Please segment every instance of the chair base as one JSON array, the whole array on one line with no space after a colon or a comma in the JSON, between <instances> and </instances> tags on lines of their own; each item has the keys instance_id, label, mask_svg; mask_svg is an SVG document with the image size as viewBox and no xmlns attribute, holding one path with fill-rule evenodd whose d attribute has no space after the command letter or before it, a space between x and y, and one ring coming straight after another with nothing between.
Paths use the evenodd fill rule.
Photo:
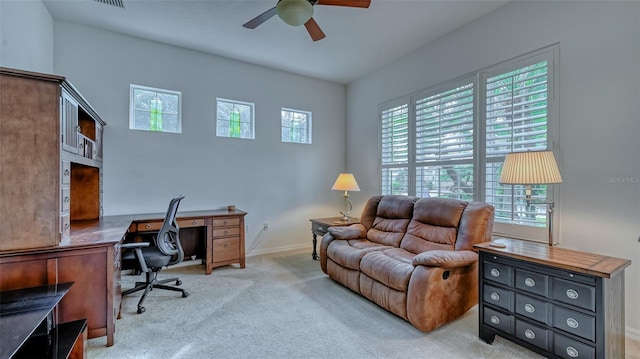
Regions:
<instances>
[{"instance_id":1,"label":"chair base","mask_svg":"<svg viewBox=\"0 0 640 359\"><path fill-rule=\"evenodd\" d=\"M159 269L150 272L146 272L146 282L136 282L134 287L123 292L122 291L122 296L143 290L144 292L138 303L137 313L140 314L145 312L146 308L142 306L146 298L147 294L155 288L174 291L181 292L183 298L189 297L189 293L185 289L167 285L164 283L175 282L177 286L182 284L182 281L178 278L173 278L160 280L156 280Z\"/></svg>"}]
</instances>

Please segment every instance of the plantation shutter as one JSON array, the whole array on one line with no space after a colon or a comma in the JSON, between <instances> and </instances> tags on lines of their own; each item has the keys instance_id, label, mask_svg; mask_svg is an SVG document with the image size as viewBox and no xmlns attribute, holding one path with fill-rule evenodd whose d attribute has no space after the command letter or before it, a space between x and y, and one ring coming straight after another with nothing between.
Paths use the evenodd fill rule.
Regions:
<instances>
[{"instance_id":1,"label":"plantation shutter","mask_svg":"<svg viewBox=\"0 0 640 359\"><path fill-rule=\"evenodd\" d=\"M409 108L407 103L394 107L382 110L381 115L381 153L382 175L382 194L408 194L408 173L409 151Z\"/></svg>"},{"instance_id":2,"label":"plantation shutter","mask_svg":"<svg viewBox=\"0 0 640 359\"><path fill-rule=\"evenodd\" d=\"M474 120L474 90L473 81L462 85L456 86L451 89L426 96L419 96L415 102L416 124L415 132L416 172L416 195L422 197L447 197L468 200L473 200L474 191L473 180L473 168L474 146L473 134Z\"/></svg>"},{"instance_id":3,"label":"plantation shutter","mask_svg":"<svg viewBox=\"0 0 640 359\"><path fill-rule=\"evenodd\" d=\"M497 182L506 153L515 152L544 150L548 148L548 64L546 60L486 78L486 182L485 186L486 200L496 208L496 221L539 227L546 227L546 219L545 206L527 206L524 197L524 186L502 185ZM544 202L547 197L547 185L538 185L533 187L533 198Z\"/></svg>"}]
</instances>

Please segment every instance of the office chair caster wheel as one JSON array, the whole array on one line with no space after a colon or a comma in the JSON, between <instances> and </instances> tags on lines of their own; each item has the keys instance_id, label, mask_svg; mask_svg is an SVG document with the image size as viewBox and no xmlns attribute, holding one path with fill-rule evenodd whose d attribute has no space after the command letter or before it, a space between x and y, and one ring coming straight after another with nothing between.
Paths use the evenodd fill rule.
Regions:
<instances>
[{"instance_id":1,"label":"office chair caster wheel","mask_svg":"<svg viewBox=\"0 0 640 359\"><path fill-rule=\"evenodd\" d=\"M177 281L176 279L176 285L181 285L182 283L182 281L178 279Z\"/></svg>"},{"instance_id":2,"label":"office chair caster wheel","mask_svg":"<svg viewBox=\"0 0 640 359\"><path fill-rule=\"evenodd\" d=\"M146 308L144 307L138 307L137 313L140 314L144 313L146 310Z\"/></svg>"},{"instance_id":3,"label":"office chair caster wheel","mask_svg":"<svg viewBox=\"0 0 640 359\"><path fill-rule=\"evenodd\" d=\"M189 296L189 293L185 291L184 293L183 291L182 297L185 298Z\"/></svg>"}]
</instances>

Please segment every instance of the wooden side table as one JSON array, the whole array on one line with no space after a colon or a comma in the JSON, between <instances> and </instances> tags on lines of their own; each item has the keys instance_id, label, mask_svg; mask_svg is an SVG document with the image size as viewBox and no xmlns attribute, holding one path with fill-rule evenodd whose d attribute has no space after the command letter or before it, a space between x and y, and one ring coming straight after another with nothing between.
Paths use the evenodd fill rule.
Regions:
<instances>
[{"instance_id":1,"label":"wooden side table","mask_svg":"<svg viewBox=\"0 0 640 359\"><path fill-rule=\"evenodd\" d=\"M360 223L360 218L352 218L348 221L343 220L342 217L330 217L328 218L322 218L310 219L312 224L313 246L312 259L317 261L318 257L316 249L317 245L317 236L324 236L327 232L329 227L336 226L343 226Z\"/></svg>"}]
</instances>

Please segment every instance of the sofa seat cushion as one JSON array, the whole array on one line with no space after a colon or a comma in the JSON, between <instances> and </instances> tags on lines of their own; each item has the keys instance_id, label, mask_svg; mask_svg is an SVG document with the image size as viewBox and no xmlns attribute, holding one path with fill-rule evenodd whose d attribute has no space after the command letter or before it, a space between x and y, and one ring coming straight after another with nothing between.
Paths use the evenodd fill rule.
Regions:
<instances>
[{"instance_id":1,"label":"sofa seat cushion","mask_svg":"<svg viewBox=\"0 0 640 359\"><path fill-rule=\"evenodd\" d=\"M405 250L398 248L390 248L384 250L367 253L362 259L360 263L360 270L369 277L393 289L406 293L411 275L414 269L412 264L412 260L415 255Z\"/></svg>"},{"instance_id":2,"label":"sofa seat cushion","mask_svg":"<svg viewBox=\"0 0 640 359\"><path fill-rule=\"evenodd\" d=\"M327 249L327 257L336 263L343 267L359 271L361 259L368 253L375 251L386 249L391 247L372 242L365 239L354 239L350 240L335 240L330 243Z\"/></svg>"}]
</instances>

